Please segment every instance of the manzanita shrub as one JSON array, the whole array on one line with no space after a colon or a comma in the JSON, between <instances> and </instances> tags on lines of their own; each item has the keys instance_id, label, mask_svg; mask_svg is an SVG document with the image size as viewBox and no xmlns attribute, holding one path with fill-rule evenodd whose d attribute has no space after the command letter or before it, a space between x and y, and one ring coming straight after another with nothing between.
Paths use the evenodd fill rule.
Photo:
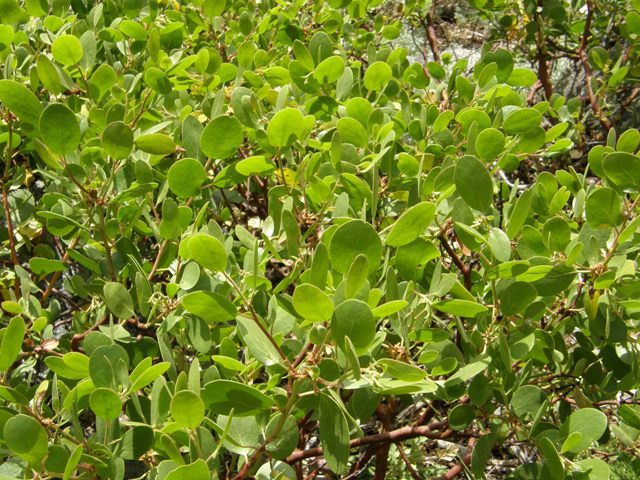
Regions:
<instances>
[{"instance_id":1,"label":"manzanita shrub","mask_svg":"<svg viewBox=\"0 0 640 480\"><path fill-rule=\"evenodd\" d=\"M501 43L487 43L474 64L438 52L426 65L397 43L406 18L426 14L433 48L435 4L373 0L260 1L0 0L0 146L2 150L2 314L0 336L0 477L15 478L206 480L212 478L383 478L401 470L403 478L430 476L483 478L498 459L508 459L511 479L607 479L618 452L637 450L640 431L638 333L640 283L637 274L640 176L640 132L611 128L607 90L614 76L629 85L639 78L632 66L611 70L601 51L622 49L635 59L640 12L622 2L608 21L620 35L613 46L587 28L599 1L555 2L553 9L522 7L548 23L552 11L570 29L545 32L558 45L578 43L590 69L584 96L568 98L540 87L539 65L530 68ZM500 5L474 2L476 7L495 14Z\"/></svg>"}]
</instances>

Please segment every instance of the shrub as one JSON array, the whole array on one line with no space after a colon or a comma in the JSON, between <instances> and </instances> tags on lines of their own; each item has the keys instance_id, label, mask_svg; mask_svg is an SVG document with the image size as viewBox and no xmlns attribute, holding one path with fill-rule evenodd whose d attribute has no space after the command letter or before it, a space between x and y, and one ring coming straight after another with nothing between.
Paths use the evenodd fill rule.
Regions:
<instances>
[{"instance_id":1,"label":"shrub","mask_svg":"<svg viewBox=\"0 0 640 480\"><path fill-rule=\"evenodd\" d=\"M610 102L621 92L629 92L638 77L634 62L640 12L624 3L610 19L618 42L609 45L593 1L571 7L559 1L549 10L507 2L512 20L547 29L544 37L558 51L575 48L584 73L584 96L563 97L543 74L553 56L542 58L533 70L522 65L528 53L488 43L475 64L443 54L438 45L436 4L374 0L137 2L29 1L0 1L0 90L3 226L0 368L0 475L4 478L312 478L318 474L380 479L404 470L414 479L426 474L483 477L498 456L517 460L508 478L605 479L617 450L635 451L640 433L637 276L640 132L616 129ZM430 47L424 64L396 42L406 22L424 23ZM497 5L475 2L478 13L509 27ZM440 440L456 447L452 459L433 462Z\"/></svg>"}]
</instances>

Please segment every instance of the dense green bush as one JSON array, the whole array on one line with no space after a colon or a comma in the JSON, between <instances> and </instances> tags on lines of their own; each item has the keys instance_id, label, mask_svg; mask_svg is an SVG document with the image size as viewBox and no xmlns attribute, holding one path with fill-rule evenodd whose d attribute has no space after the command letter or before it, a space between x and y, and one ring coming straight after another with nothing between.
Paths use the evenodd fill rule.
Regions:
<instances>
[{"instance_id":1,"label":"dense green bush","mask_svg":"<svg viewBox=\"0 0 640 480\"><path fill-rule=\"evenodd\" d=\"M512 479L607 479L619 452L633 459L640 435L638 338L640 282L636 271L639 239L640 131L620 128L637 94L640 3L613 1L472 1L465 13L481 18L492 41L481 47L479 62L455 61L439 40L441 6L421 1L344 0L168 1L0 0L0 146L2 150L2 314L0 336L0 478L141 478L204 480L211 478L395 478L507 476ZM568 96L561 95L550 71L563 54L582 71ZM404 29L424 26L424 62L398 43ZM511 467L495 474L499 459Z\"/></svg>"}]
</instances>

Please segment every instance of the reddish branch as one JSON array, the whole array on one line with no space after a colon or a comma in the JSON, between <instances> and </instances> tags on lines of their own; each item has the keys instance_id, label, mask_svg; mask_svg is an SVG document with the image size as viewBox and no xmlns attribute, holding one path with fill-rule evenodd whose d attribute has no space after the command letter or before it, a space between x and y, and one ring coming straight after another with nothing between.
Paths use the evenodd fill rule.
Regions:
<instances>
[{"instance_id":1,"label":"reddish branch","mask_svg":"<svg viewBox=\"0 0 640 480\"><path fill-rule=\"evenodd\" d=\"M464 285L467 290L471 290L472 285L471 276L471 268L463 262L455 251L451 246L448 241L446 237L446 233L442 232L438 237L443 247L450 257L452 261L462 273L464 281Z\"/></svg>"},{"instance_id":2,"label":"reddish branch","mask_svg":"<svg viewBox=\"0 0 640 480\"><path fill-rule=\"evenodd\" d=\"M464 471L465 466L471 463L472 452L473 446L475 442L475 438L469 438L468 447L468 451L466 455L462 458L462 462L454 466L444 474L435 480L452 480Z\"/></svg>"},{"instance_id":3,"label":"reddish branch","mask_svg":"<svg viewBox=\"0 0 640 480\"><path fill-rule=\"evenodd\" d=\"M453 432L450 430L440 431L449 424L445 421L439 421L423 426L406 426L392 431L360 437L350 441L349 446L350 449L366 445L377 444L383 444L401 442L408 439L420 437L424 437L434 439L440 439L449 437ZM316 447L305 450L296 450L287 458L286 463L293 464L306 459L323 455L323 449L320 447Z\"/></svg>"},{"instance_id":4,"label":"reddish branch","mask_svg":"<svg viewBox=\"0 0 640 480\"><path fill-rule=\"evenodd\" d=\"M549 71L548 60L543 29L543 24L538 10L543 7L544 0L538 0L535 15L537 25L536 42L538 66L538 78L541 85L544 90L545 96L548 100L553 93L553 88L550 77Z\"/></svg>"},{"instance_id":5,"label":"reddish branch","mask_svg":"<svg viewBox=\"0 0 640 480\"><path fill-rule=\"evenodd\" d=\"M16 251L14 234L10 211L9 207L7 190L6 185L3 185L2 190L2 195L4 211L7 228L9 239L9 243L11 255L11 259L14 266L19 264Z\"/></svg>"},{"instance_id":6,"label":"reddish branch","mask_svg":"<svg viewBox=\"0 0 640 480\"><path fill-rule=\"evenodd\" d=\"M62 271L58 271L53 273L51 278L49 281L40 301L42 303L52 292L57 282L62 274ZM69 259L69 251L75 248L80 238L76 237L72 241L61 260L65 265Z\"/></svg>"},{"instance_id":7,"label":"reddish branch","mask_svg":"<svg viewBox=\"0 0 640 480\"><path fill-rule=\"evenodd\" d=\"M593 8L591 0L586 0L587 14L583 33L579 47L578 52L585 74L585 81L589 102L593 111L603 128L607 131L611 128L611 124L609 121L603 114L597 99L594 93L591 82L592 80L592 73L586 50L591 32L590 32L593 15Z\"/></svg>"},{"instance_id":8,"label":"reddish branch","mask_svg":"<svg viewBox=\"0 0 640 480\"><path fill-rule=\"evenodd\" d=\"M429 44L435 61L438 62L440 59L440 55L437 36L435 30L434 26L434 22L436 14L436 1L432 0L431 8L430 12L427 16L427 24L426 31Z\"/></svg>"}]
</instances>

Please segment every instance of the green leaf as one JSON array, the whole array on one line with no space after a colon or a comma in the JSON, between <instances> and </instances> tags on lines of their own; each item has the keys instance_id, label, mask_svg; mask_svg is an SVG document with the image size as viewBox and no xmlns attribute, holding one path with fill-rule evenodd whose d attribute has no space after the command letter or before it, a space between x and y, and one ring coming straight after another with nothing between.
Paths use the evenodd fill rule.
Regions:
<instances>
[{"instance_id":1,"label":"green leaf","mask_svg":"<svg viewBox=\"0 0 640 480\"><path fill-rule=\"evenodd\" d=\"M176 146L173 140L167 135L159 133L153 133L142 135L137 137L134 142L137 148L138 148L144 152L155 155L160 155L162 156L169 155L175 152Z\"/></svg>"},{"instance_id":2,"label":"green leaf","mask_svg":"<svg viewBox=\"0 0 640 480\"><path fill-rule=\"evenodd\" d=\"M83 451L83 445L78 445L73 451L68 460L63 474L63 480L70 480L74 473L78 464L79 464Z\"/></svg>"},{"instance_id":3,"label":"green leaf","mask_svg":"<svg viewBox=\"0 0 640 480\"><path fill-rule=\"evenodd\" d=\"M238 382L227 380L215 380L206 384L202 392L202 398L207 408L216 414L229 415L233 409L233 416L244 416L255 415L268 410L274 405L274 400L255 388Z\"/></svg>"},{"instance_id":4,"label":"green leaf","mask_svg":"<svg viewBox=\"0 0 640 480\"><path fill-rule=\"evenodd\" d=\"M510 85L518 87L530 87L537 81L537 77L536 73L531 70L524 68L514 68L506 82Z\"/></svg>"},{"instance_id":5,"label":"green leaf","mask_svg":"<svg viewBox=\"0 0 640 480\"><path fill-rule=\"evenodd\" d=\"M180 254L185 259L192 259L202 267L206 268L213 272L224 271L227 264L227 254L223 244L218 239L211 235L204 233L197 233L186 238L181 242L180 249Z\"/></svg>"},{"instance_id":6,"label":"green leaf","mask_svg":"<svg viewBox=\"0 0 640 480\"><path fill-rule=\"evenodd\" d=\"M320 83L332 83L337 81L343 74L345 67L344 59L340 56L336 55L327 58L320 63L315 69L313 73L313 78Z\"/></svg>"},{"instance_id":7,"label":"green leaf","mask_svg":"<svg viewBox=\"0 0 640 480\"><path fill-rule=\"evenodd\" d=\"M516 201L509 216L506 233L511 240L518 234L525 223L530 212L533 200L533 189L531 188L525 190Z\"/></svg>"},{"instance_id":8,"label":"green leaf","mask_svg":"<svg viewBox=\"0 0 640 480\"><path fill-rule=\"evenodd\" d=\"M129 392L136 392L153 382L157 378L169 369L170 365L169 362L161 362L151 366L151 359L148 357L148 364L144 363L144 360L134 369L129 378L130 381Z\"/></svg>"},{"instance_id":9,"label":"green leaf","mask_svg":"<svg viewBox=\"0 0 640 480\"><path fill-rule=\"evenodd\" d=\"M375 318L368 305L360 300L354 299L350 299L343 302L335 309L331 323L332 334L337 344L342 348L344 345L344 338L349 337L351 341L356 348L363 349L369 346L375 337L376 325Z\"/></svg>"},{"instance_id":10,"label":"green leaf","mask_svg":"<svg viewBox=\"0 0 640 480\"><path fill-rule=\"evenodd\" d=\"M59 103L51 103L42 112L39 123L40 132L45 143L53 152L63 156L68 155L76 151L81 139L81 133L79 124L75 115L66 105Z\"/></svg>"},{"instance_id":11,"label":"green leaf","mask_svg":"<svg viewBox=\"0 0 640 480\"><path fill-rule=\"evenodd\" d=\"M628 153L616 152L607 154L604 158L603 163L604 172L607 178L615 185L622 189L636 191L640 190L640 157Z\"/></svg>"},{"instance_id":12,"label":"green leaf","mask_svg":"<svg viewBox=\"0 0 640 480\"><path fill-rule=\"evenodd\" d=\"M298 108L284 108L276 113L270 121L267 127L267 135L270 144L275 147L285 148L302 138L304 130L304 117Z\"/></svg>"},{"instance_id":13,"label":"green leaf","mask_svg":"<svg viewBox=\"0 0 640 480\"><path fill-rule=\"evenodd\" d=\"M89 399L89 405L97 417L108 421L116 419L120 416L122 409L122 403L117 393L110 389L104 388L98 388L92 392Z\"/></svg>"},{"instance_id":14,"label":"green leaf","mask_svg":"<svg viewBox=\"0 0 640 480\"><path fill-rule=\"evenodd\" d=\"M491 456L491 452L495 443L494 435L489 434L480 437L474 446L471 457L471 471L475 477L482 478L487 462Z\"/></svg>"},{"instance_id":15,"label":"green leaf","mask_svg":"<svg viewBox=\"0 0 640 480\"><path fill-rule=\"evenodd\" d=\"M198 459L192 464L178 466L167 474L164 480L210 480L211 474L206 462L202 459Z\"/></svg>"},{"instance_id":16,"label":"green leaf","mask_svg":"<svg viewBox=\"0 0 640 480\"><path fill-rule=\"evenodd\" d=\"M539 387L532 385L524 385L516 390L513 395L511 401L511 406L516 416L522 419L528 418L535 418L538 411L547 399L545 394Z\"/></svg>"},{"instance_id":17,"label":"green leaf","mask_svg":"<svg viewBox=\"0 0 640 480\"><path fill-rule=\"evenodd\" d=\"M0 101L4 106L18 117L22 121L34 126L38 125L43 108L36 96L27 88L23 85L15 81L6 79L0 80Z\"/></svg>"},{"instance_id":18,"label":"green leaf","mask_svg":"<svg viewBox=\"0 0 640 480\"><path fill-rule=\"evenodd\" d=\"M102 134L102 143L105 153L114 159L118 160L127 158L133 149L133 133L130 127L120 121L115 121L106 126Z\"/></svg>"},{"instance_id":19,"label":"green leaf","mask_svg":"<svg viewBox=\"0 0 640 480\"><path fill-rule=\"evenodd\" d=\"M245 176L256 175L260 175L264 176L269 174L276 170L277 167L274 162L261 155L251 156L241 160L234 165L237 172Z\"/></svg>"},{"instance_id":20,"label":"green leaf","mask_svg":"<svg viewBox=\"0 0 640 480\"><path fill-rule=\"evenodd\" d=\"M132 297L124 285L116 282L110 282L104 285L103 291L105 299L105 303L110 312L120 319L125 320L135 315Z\"/></svg>"},{"instance_id":21,"label":"green leaf","mask_svg":"<svg viewBox=\"0 0 640 480\"><path fill-rule=\"evenodd\" d=\"M265 437L273 439L266 445L266 449L272 457L281 460L285 460L287 456L291 454L297 446L299 437L298 424L294 415L289 415L284 419L282 413L276 413L271 419L267 425L265 432ZM281 429L278 431L278 427Z\"/></svg>"},{"instance_id":22,"label":"green leaf","mask_svg":"<svg viewBox=\"0 0 640 480\"><path fill-rule=\"evenodd\" d=\"M328 466L334 472L340 475L347 471L350 448L349 447L349 427L345 416L342 410L330 396L324 393L320 393L319 406L320 442L323 448L323 453Z\"/></svg>"},{"instance_id":23,"label":"green leaf","mask_svg":"<svg viewBox=\"0 0 640 480\"><path fill-rule=\"evenodd\" d=\"M474 420L475 416L475 409L469 405L465 404L461 404L454 407L449 413L449 424L453 430L461 431L466 429L470 423Z\"/></svg>"},{"instance_id":24,"label":"green leaf","mask_svg":"<svg viewBox=\"0 0 640 480\"><path fill-rule=\"evenodd\" d=\"M84 53L82 45L79 39L73 35L65 34L54 40L51 49L54 59L59 63L66 66L71 66L77 64L82 58Z\"/></svg>"},{"instance_id":25,"label":"green leaf","mask_svg":"<svg viewBox=\"0 0 640 480\"><path fill-rule=\"evenodd\" d=\"M582 436L581 441L572 448L571 452L577 453L590 447L592 443L600 439L605 432L607 427L607 418L605 414L594 408L582 408L572 413L564 422L560 430L561 434L566 437L575 432L579 432Z\"/></svg>"},{"instance_id":26,"label":"green leaf","mask_svg":"<svg viewBox=\"0 0 640 480\"><path fill-rule=\"evenodd\" d=\"M23 344L24 336L26 332L25 321L19 316L14 316L10 321L4 332L0 346L0 371L4 372L8 371L19 356Z\"/></svg>"},{"instance_id":27,"label":"green leaf","mask_svg":"<svg viewBox=\"0 0 640 480\"><path fill-rule=\"evenodd\" d=\"M399 380L410 382L417 382L423 380L426 376L426 372L421 368L401 361L387 358L378 360L377 364L383 367L385 374Z\"/></svg>"},{"instance_id":28,"label":"green leaf","mask_svg":"<svg viewBox=\"0 0 640 480\"><path fill-rule=\"evenodd\" d=\"M368 275L368 262L367 257L361 254L356 257L351 265L345 278L345 298L352 298L356 296L366 284Z\"/></svg>"},{"instance_id":29,"label":"green leaf","mask_svg":"<svg viewBox=\"0 0 640 480\"><path fill-rule=\"evenodd\" d=\"M640 430L640 406L636 405L621 405L618 410L618 416L628 425L636 429L636 430Z\"/></svg>"},{"instance_id":30,"label":"green leaf","mask_svg":"<svg viewBox=\"0 0 640 480\"><path fill-rule=\"evenodd\" d=\"M334 306L332 301L326 293L314 285L310 284L301 284L295 288L292 300L293 306L297 313L305 319L317 322L325 321L330 319L334 310Z\"/></svg>"},{"instance_id":31,"label":"green leaf","mask_svg":"<svg viewBox=\"0 0 640 480\"><path fill-rule=\"evenodd\" d=\"M489 245L494 256L498 261L503 263L509 261L511 257L511 244L508 236L504 231L496 227L492 227L489 231L487 239Z\"/></svg>"},{"instance_id":32,"label":"green leaf","mask_svg":"<svg viewBox=\"0 0 640 480\"><path fill-rule=\"evenodd\" d=\"M343 117L338 120L337 124L337 128L343 143L351 144L356 147L366 147L369 137L365 129L360 122L353 118L347 117Z\"/></svg>"},{"instance_id":33,"label":"green leaf","mask_svg":"<svg viewBox=\"0 0 640 480\"><path fill-rule=\"evenodd\" d=\"M517 281L507 286L500 294L500 306L501 310L504 315L515 315L524 312L537 297L537 292L534 286L526 282Z\"/></svg>"},{"instance_id":34,"label":"green leaf","mask_svg":"<svg viewBox=\"0 0 640 480\"><path fill-rule=\"evenodd\" d=\"M67 352L62 357L50 356L45 359L46 366L59 376L59 377L64 378L79 380L89 377L89 357L79 352Z\"/></svg>"},{"instance_id":35,"label":"green leaf","mask_svg":"<svg viewBox=\"0 0 640 480\"><path fill-rule=\"evenodd\" d=\"M375 91L379 91L384 89L393 76L393 73L390 66L386 63L381 61L378 61L371 64L367 69L364 76L363 83L368 90Z\"/></svg>"},{"instance_id":36,"label":"green leaf","mask_svg":"<svg viewBox=\"0 0 640 480\"><path fill-rule=\"evenodd\" d=\"M382 243L375 229L369 224L360 220L352 220L340 225L331 238L329 246L329 254L332 265L335 270L341 273L346 273L357 255L362 254L367 258L369 267L369 273L375 271L380 263L382 255Z\"/></svg>"},{"instance_id":37,"label":"green leaf","mask_svg":"<svg viewBox=\"0 0 640 480\"><path fill-rule=\"evenodd\" d=\"M181 198L186 198L198 195L202 184L207 180L207 175L203 166L198 160L191 158L185 158L177 161L170 167L167 173L167 179L170 190L177 196Z\"/></svg>"},{"instance_id":38,"label":"green leaf","mask_svg":"<svg viewBox=\"0 0 640 480\"><path fill-rule=\"evenodd\" d=\"M29 260L29 266L33 272L37 275L45 275L56 272L61 271L65 271L67 268L64 262L58 260L46 259L47 258L34 257Z\"/></svg>"},{"instance_id":39,"label":"green leaf","mask_svg":"<svg viewBox=\"0 0 640 480\"><path fill-rule=\"evenodd\" d=\"M581 476L580 479L589 480L609 480L611 473L609 465L599 458L588 458L575 462L575 465L583 472L587 474L586 478Z\"/></svg>"},{"instance_id":40,"label":"green leaf","mask_svg":"<svg viewBox=\"0 0 640 480\"><path fill-rule=\"evenodd\" d=\"M45 87L50 92L54 94L60 94L63 90L60 73L56 67L46 55L41 54L37 56L36 65L38 76Z\"/></svg>"},{"instance_id":41,"label":"green leaf","mask_svg":"<svg viewBox=\"0 0 640 480\"><path fill-rule=\"evenodd\" d=\"M465 155L458 160L455 169L454 179L457 192L470 207L482 212L487 211L492 204L493 192L493 183L490 175L485 166L476 157L469 155Z\"/></svg>"},{"instance_id":42,"label":"green leaf","mask_svg":"<svg viewBox=\"0 0 640 480\"><path fill-rule=\"evenodd\" d=\"M374 316L380 318L387 317L396 313L404 309L409 303L405 300L392 300L373 309L372 312Z\"/></svg>"},{"instance_id":43,"label":"green leaf","mask_svg":"<svg viewBox=\"0 0 640 480\"><path fill-rule=\"evenodd\" d=\"M278 351L266 335L253 320L239 315L236 319L239 332L243 341L255 359L265 365L270 365L279 364L282 360Z\"/></svg>"},{"instance_id":44,"label":"green leaf","mask_svg":"<svg viewBox=\"0 0 640 480\"><path fill-rule=\"evenodd\" d=\"M167 76L164 71L156 67L149 67L144 74L144 80L146 85L158 93L163 94L167 94L171 92L173 87L171 81Z\"/></svg>"},{"instance_id":45,"label":"green leaf","mask_svg":"<svg viewBox=\"0 0 640 480\"><path fill-rule=\"evenodd\" d=\"M407 209L403 213L393 225L385 240L386 245L397 247L411 243L429 226L435 217L436 205L430 202L422 202Z\"/></svg>"},{"instance_id":46,"label":"green leaf","mask_svg":"<svg viewBox=\"0 0 640 480\"><path fill-rule=\"evenodd\" d=\"M24 308L18 303L10 300L6 300L1 303L1 305L2 309L6 312L12 315L18 315L24 312Z\"/></svg>"},{"instance_id":47,"label":"green leaf","mask_svg":"<svg viewBox=\"0 0 640 480\"><path fill-rule=\"evenodd\" d=\"M223 159L233 156L243 142L244 138L242 127L239 121L234 117L222 115L213 119L203 130L200 139L200 147L205 155L210 158Z\"/></svg>"},{"instance_id":48,"label":"green leaf","mask_svg":"<svg viewBox=\"0 0 640 480\"><path fill-rule=\"evenodd\" d=\"M174 419L181 427L193 429L199 426L203 422L205 411L205 406L203 401L198 394L188 390L183 390L176 393L171 400L170 409L171 414Z\"/></svg>"},{"instance_id":49,"label":"green leaf","mask_svg":"<svg viewBox=\"0 0 640 480\"><path fill-rule=\"evenodd\" d=\"M432 304L433 308L439 311L453 315L463 317L474 317L482 313L488 312L488 308L476 302L459 299L452 299L450 300L442 300Z\"/></svg>"},{"instance_id":50,"label":"green leaf","mask_svg":"<svg viewBox=\"0 0 640 480\"><path fill-rule=\"evenodd\" d=\"M517 108L505 116L503 123L503 127L506 132L510 134L525 134L533 130L541 124L542 116L540 112L533 108Z\"/></svg>"},{"instance_id":51,"label":"green leaf","mask_svg":"<svg viewBox=\"0 0 640 480\"><path fill-rule=\"evenodd\" d=\"M236 306L224 297L216 293L203 291L196 291L183 296L181 299L182 306L189 312L201 318L210 324L228 321L234 319L237 313Z\"/></svg>"},{"instance_id":52,"label":"green leaf","mask_svg":"<svg viewBox=\"0 0 640 480\"><path fill-rule=\"evenodd\" d=\"M488 128L481 131L476 138L475 143L475 154L482 160L486 162L490 162L494 160L503 152L505 145L505 138L503 133L494 128Z\"/></svg>"},{"instance_id":53,"label":"green leaf","mask_svg":"<svg viewBox=\"0 0 640 480\"><path fill-rule=\"evenodd\" d=\"M592 228L609 228L617 226L622 219L622 199L614 190L605 187L595 189L587 198L585 209L587 221Z\"/></svg>"},{"instance_id":54,"label":"green leaf","mask_svg":"<svg viewBox=\"0 0 640 480\"><path fill-rule=\"evenodd\" d=\"M640 145L640 132L636 129L630 129L621 134L619 138L616 145L616 150L620 152L632 153L636 151Z\"/></svg>"},{"instance_id":55,"label":"green leaf","mask_svg":"<svg viewBox=\"0 0 640 480\"><path fill-rule=\"evenodd\" d=\"M565 476L564 466L556 448L549 438L545 437L540 437L537 442L545 461L545 465L551 474L553 479L563 480Z\"/></svg>"},{"instance_id":56,"label":"green leaf","mask_svg":"<svg viewBox=\"0 0 640 480\"><path fill-rule=\"evenodd\" d=\"M18 414L8 419L4 425L3 434L3 439L10 451L31 464L35 464L44 458L47 453L48 441L47 432L37 420L30 416L22 414Z\"/></svg>"}]
</instances>

